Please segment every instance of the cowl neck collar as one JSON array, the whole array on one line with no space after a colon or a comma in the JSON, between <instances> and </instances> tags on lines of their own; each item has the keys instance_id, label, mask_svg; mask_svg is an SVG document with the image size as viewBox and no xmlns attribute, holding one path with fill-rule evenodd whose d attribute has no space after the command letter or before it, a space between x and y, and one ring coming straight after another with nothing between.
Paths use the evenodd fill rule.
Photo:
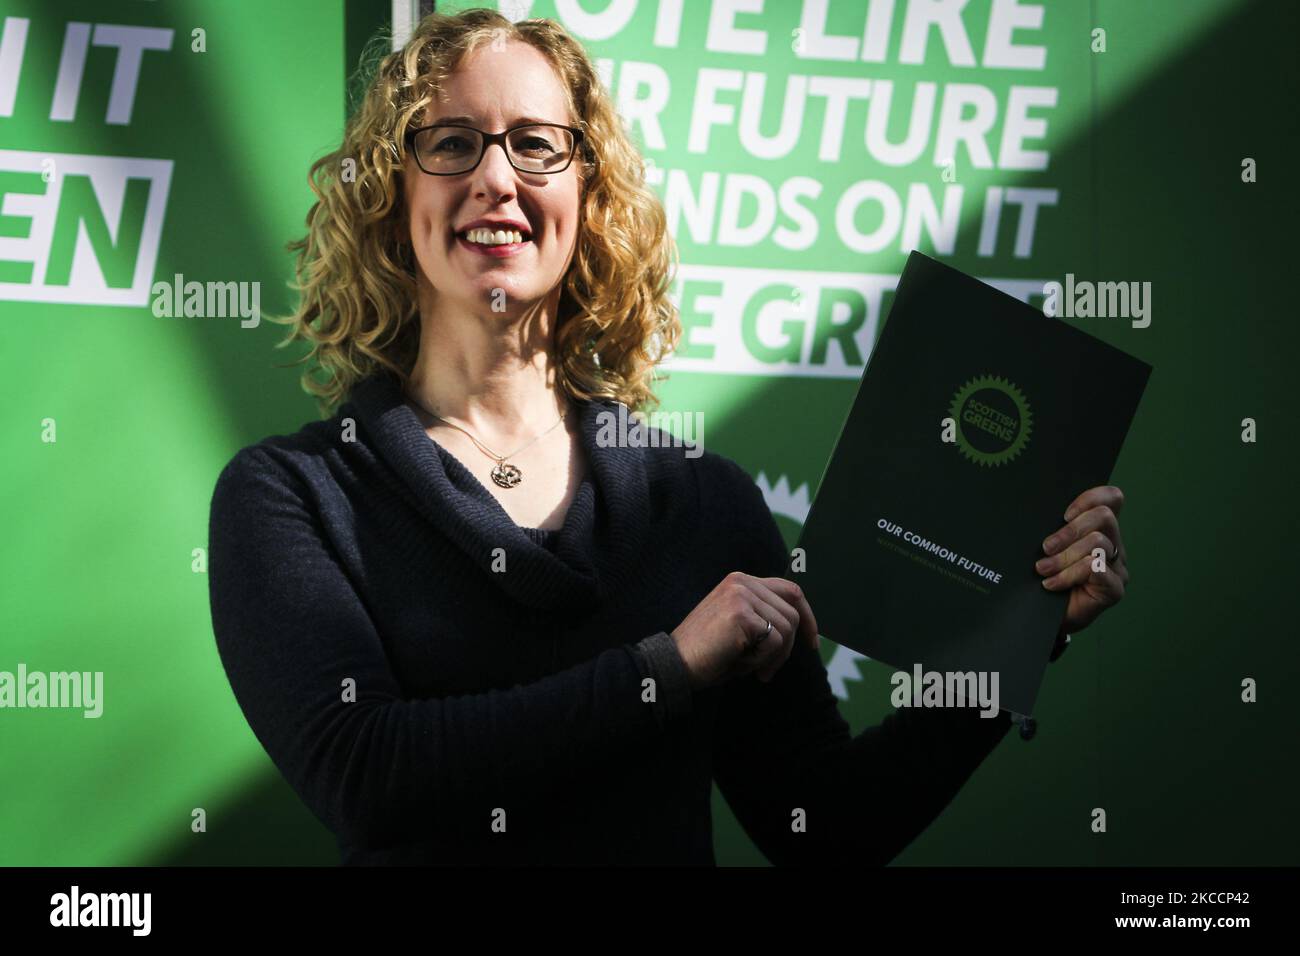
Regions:
<instances>
[{"instance_id":1,"label":"cowl neck collar","mask_svg":"<svg viewBox=\"0 0 1300 956\"><path fill-rule=\"evenodd\" d=\"M580 417L579 436L588 466L551 550L536 542L506 512L490 491L452 453L428 436L414 410L407 404L397 377L387 370L374 373L356 384L340 415L351 405L367 441L410 491L413 502L422 515L514 600L538 609L569 609L608 599L632 583L647 536L649 493L645 448L596 442L603 412L617 414L620 404L599 398L573 404ZM495 548L504 548L507 571L492 572Z\"/></svg>"}]
</instances>

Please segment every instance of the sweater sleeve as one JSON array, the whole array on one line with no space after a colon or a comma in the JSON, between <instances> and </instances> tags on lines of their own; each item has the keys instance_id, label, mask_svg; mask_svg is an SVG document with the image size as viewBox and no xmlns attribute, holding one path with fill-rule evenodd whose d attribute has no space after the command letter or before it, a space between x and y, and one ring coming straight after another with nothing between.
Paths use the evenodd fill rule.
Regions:
<instances>
[{"instance_id":1,"label":"sweater sleeve","mask_svg":"<svg viewBox=\"0 0 1300 956\"><path fill-rule=\"evenodd\" d=\"M818 652L801 640L771 682L765 684L750 676L725 684L714 739L714 772L720 790L748 835L773 864L847 863L881 865L888 863L934 820L1011 727L1006 714L983 718L975 708L901 708L854 737L839 710ZM741 471L748 486L742 493L753 505L759 540L753 575L784 577L789 556L780 532L754 481ZM802 833L795 829L796 810L804 810Z\"/></svg>"},{"instance_id":2,"label":"sweater sleeve","mask_svg":"<svg viewBox=\"0 0 1300 956\"><path fill-rule=\"evenodd\" d=\"M655 676L658 642L625 643L571 668L510 689L429 699L407 699L390 669L374 623L338 561L300 482L273 464L266 453L252 447L240 452L219 475L211 503L209 538L209 588L214 635L232 690L256 738L303 801L345 844L374 846L462 831L467 819L487 819L492 807L528 801L566 785L571 775L612 753L662 734L666 716L642 700L642 678ZM680 695L671 695L657 707L681 707ZM355 701L344 699L348 683L355 682Z\"/></svg>"}]
</instances>

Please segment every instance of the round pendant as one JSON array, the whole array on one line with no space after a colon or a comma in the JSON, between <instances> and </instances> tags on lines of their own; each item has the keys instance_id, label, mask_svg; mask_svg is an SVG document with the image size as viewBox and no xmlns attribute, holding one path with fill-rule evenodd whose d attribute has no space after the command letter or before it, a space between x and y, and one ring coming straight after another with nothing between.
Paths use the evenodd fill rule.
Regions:
<instances>
[{"instance_id":1,"label":"round pendant","mask_svg":"<svg viewBox=\"0 0 1300 956\"><path fill-rule=\"evenodd\" d=\"M522 473L519 468L511 464L499 461L491 473L492 480L499 486L505 488L513 487L522 481Z\"/></svg>"}]
</instances>

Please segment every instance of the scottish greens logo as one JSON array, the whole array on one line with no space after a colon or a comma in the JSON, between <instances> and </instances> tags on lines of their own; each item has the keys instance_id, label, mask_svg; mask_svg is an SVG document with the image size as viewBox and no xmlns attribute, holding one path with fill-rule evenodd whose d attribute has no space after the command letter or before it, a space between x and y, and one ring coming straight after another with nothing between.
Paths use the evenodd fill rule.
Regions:
<instances>
[{"instance_id":1,"label":"scottish greens logo","mask_svg":"<svg viewBox=\"0 0 1300 956\"><path fill-rule=\"evenodd\" d=\"M1027 445L1032 429L1032 415L1026 397L1013 383L1002 377L983 375L968 381L957 390L948 409L956 424L955 443L961 454L971 461L982 466L1000 466L1016 458Z\"/></svg>"}]
</instances>

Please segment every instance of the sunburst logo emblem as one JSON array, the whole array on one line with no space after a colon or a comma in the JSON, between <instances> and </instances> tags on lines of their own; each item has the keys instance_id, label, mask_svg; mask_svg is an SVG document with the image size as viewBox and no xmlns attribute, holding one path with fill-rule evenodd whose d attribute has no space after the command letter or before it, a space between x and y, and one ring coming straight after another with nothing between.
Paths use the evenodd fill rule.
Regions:
<instances>
[{"instance_id":1,"label":"sunburst logo emblem","mask_svg":"<svg viewBox=\"0 0 1300 956\"><path fill-rule=\"evenodd\" d=\"M955 443L959 453L979 466L994 467L1007 464L1021 454L1028 444L1033 427L1033 416L1027 399L1017 386L1002 376L982 375L971 379L959 388L952 399L947 413L956 421Z\"/></svg>"},{"instance_id":2,"label":"sunburst logo emblem","mask_svg":"<svg viewBox=\"0 0 1300 956\"><path fill-rule=\"evenodd\" d=\"M769 510L774 514L780 514L801 525L806 521L810 508L810 498L809 487L806 482L792 492L788 477L784 474L779 477L775 484L771 483L764 472L759 471L755 481L762 493Z\"/></svg>"}]
</instances>

